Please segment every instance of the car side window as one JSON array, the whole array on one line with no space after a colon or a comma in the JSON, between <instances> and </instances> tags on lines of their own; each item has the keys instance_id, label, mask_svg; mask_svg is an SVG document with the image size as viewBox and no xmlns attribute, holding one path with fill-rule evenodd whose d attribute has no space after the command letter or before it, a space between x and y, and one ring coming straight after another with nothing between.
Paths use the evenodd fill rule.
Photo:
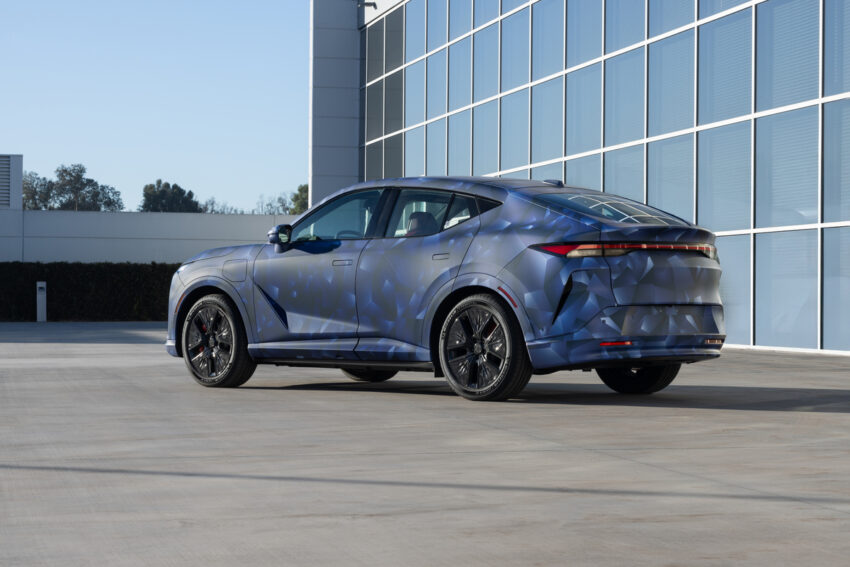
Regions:
<instances>
[{"instance_id":1,"label":"car side window","mask_svg":"<svg viewBox=\"0 0 850 567\"><path fill-rule=\"evenodd\" d=\"M474 198L467 196L455 194L450 206L443 229L447 229L457 225L477 215L477 210Z\"/></svg>"},{"instance_id":2,"label":"car side window","mask_svg":"<svg viewBox=\"0 0 850 567\"><path fill-rule=\"evenodd\" d=\"M440 191L413 189L403 189L399 194L392 212L385 235L387 237L402 237L425 236L437 233L441 230L448 211L452 195L451 193Z\"/></svg>"},{"instance_id":3,"label":"car side window","mask_svg":"<svg viewBox=\"0 0 850 567\"><path fill-rule=\"evenodd\" d=\"M336 199L316 210L295 227L291 238L291 242L319 240L344 240L365 238L367 231L377 209L383 189L376 189L352 193Z\"/></svg>"}]
</instances>

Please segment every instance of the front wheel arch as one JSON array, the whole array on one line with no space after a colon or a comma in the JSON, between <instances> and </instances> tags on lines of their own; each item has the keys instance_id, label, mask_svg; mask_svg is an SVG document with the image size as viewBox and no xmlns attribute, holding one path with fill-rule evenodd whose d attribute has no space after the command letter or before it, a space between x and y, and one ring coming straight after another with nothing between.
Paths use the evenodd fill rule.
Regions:
<instances>
[{"instance_id":1,"label":"front wheel arch","mask_svg":"<svg viewBox=\"0 0 850 567\"><path fill-rule=\"evenodd\" d=\"M217 282L215 284L209 283L204 283L186 292L178 308L175 319L175 344L178 356L183 357L181 341L180 340L187 315L192 306L202 297L208 295L223 295L239 316L249 341L252 334L251 329L248 323L247 314L233 297L233 293L224 286L219 286Z\"/></svg>"}]
</instances>

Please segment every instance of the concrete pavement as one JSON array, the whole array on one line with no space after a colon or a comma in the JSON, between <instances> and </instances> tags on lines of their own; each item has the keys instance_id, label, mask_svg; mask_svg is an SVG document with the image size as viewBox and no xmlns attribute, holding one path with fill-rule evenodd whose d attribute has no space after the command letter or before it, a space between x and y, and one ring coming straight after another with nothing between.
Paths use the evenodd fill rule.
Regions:
<instances>
[{"instance_id":1,"label":"concrete pavement","mask_svg":"<svg viewBox=\"0 0 850 567\"><path fill-rule=\"evenodd\" d=\"M727 350L719 360L687 366L671 387L651 397L620 396L605 389L594 373L566 372L535 378L518 399L503 403L473 403L454 396L443 382L426 374L404 373L381 385L354 383L335 370L260 367L252 380L237 390L206 389L192 382L181 360L165 354L163 323L0 324L0 565L602 565L842 565L850 553L850 358Z\"/></svg>"}]
</instances>

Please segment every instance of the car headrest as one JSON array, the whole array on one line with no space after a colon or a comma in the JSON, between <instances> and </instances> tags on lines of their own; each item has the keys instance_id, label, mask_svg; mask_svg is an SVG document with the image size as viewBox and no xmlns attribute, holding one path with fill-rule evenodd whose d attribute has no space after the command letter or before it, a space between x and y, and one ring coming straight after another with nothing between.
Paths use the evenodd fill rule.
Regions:
<instances>
[{"instance_id":1,"label":"car headrest","mask_svg":"<svg viewBox=\"0 0 850 567\"><path fill-rule=\"evenodd\" d=\"M439 227L433 215L427 212L414 212L410 215L407 233L405 236L419 236L432 234L439 231Z\"/></svg>"}]
</instances>

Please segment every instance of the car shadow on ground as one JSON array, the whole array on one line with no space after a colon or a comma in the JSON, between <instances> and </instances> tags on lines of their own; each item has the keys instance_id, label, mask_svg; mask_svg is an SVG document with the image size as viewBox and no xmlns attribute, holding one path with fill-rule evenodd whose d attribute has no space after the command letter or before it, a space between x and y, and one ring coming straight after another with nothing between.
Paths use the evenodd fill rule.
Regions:
<instances>
[{"instance_id":1,"label":"car shadow on ground","mask_svg":"<svg viewBox=\"0 0 850 567\"><path fill-rule=\"evenodd\" d=\"M604 385L568 383L559 384L531 382L521 394L503 403L533 405L587 405L763 411L850 413L850 389L788 388L748 386L711 386L673 385L661 392L648 396L618 394L607 389ZM338 382L316 382L275 386L253 386L249 383L239 388L243 390L260 389L285 391L290 390L358 392L374 394L407 394L449 396L454 394L443 380L412 381L400 379L381 383Z\"/></svg>"}]
</instances>

